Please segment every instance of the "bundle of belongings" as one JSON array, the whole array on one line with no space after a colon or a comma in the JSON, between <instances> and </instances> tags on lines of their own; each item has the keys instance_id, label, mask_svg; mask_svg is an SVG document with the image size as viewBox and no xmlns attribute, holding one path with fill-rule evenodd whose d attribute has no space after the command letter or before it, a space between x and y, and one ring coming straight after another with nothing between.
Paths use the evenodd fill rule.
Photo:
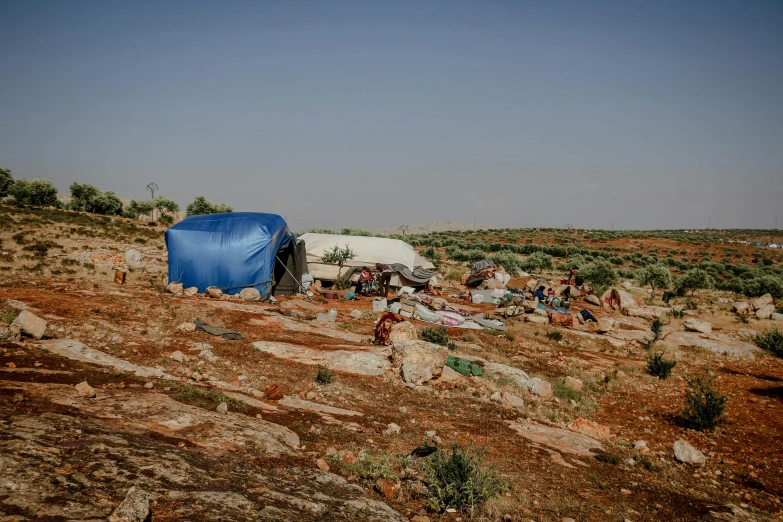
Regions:
<instances>
[{"instance_id":1,"label":"bundle of belongings","mask_svg":"<svg viewBox=\"0 0 783 522\"><path fill-rule=\"evenodd\" d=\"M464 376L480 376L484 374L484 371L482 367L474 362L469 360L453 356L448 356L446 365Z\"/></svg>"},{"instance_id":2,"label":"bundle of belongings","mask_svg":"<svg viewBox=\"0 0 783 522\"><path fill-rule=\"evenodd\" d=\"M474 264L469 274L463 275L461 283L470 288L504 289L506 284L512 277L506 273L504 268L496 266L491 260L485 259Z\"/></svg>"},{"instance_id":3,"label":"bundle of belongings","mask_svg":"<svg viewBox=\"0 0 783 522\"><path fill-rule=\"evenodd\" d=\"M503 331L507 330L505 324L500 320L486 317L484 313L476 314L470 311L459 308L451 304L443 298L429 296L422 294L410 294L399 300L399 305L392 304L389 308L393 311L397 310L402 316L416 319L426 322L451 327L477 329L488 328Z\"/></svg>"}]
</instances>

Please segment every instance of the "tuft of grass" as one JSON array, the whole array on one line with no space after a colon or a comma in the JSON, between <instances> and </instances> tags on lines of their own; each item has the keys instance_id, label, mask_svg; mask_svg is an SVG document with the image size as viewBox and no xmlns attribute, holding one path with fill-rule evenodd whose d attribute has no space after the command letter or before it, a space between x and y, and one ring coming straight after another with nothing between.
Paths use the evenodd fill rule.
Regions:
<instances>
[{"instance_id":1,"label":"tuft of grass","mask_svg":"<svg viewBox=\"0 0 783 522\"><path fill-rule=\"evenodd\" d=\"M647 373L656 377L662 380L668 378L677 363L676 361L668 361L663 359L663 352L656 353L649 353L646 369Z\"/></svg>"},{"instance_id":2,"label":"tuft of grass","mask_svg":"<svg viewBox=\"0 0 783 522\"><path fill-rule=\"evenodd\" d=\"M180 400L199 406L211 409L216 408L220 403L225 402L231 409L239 411L246 411L247 405L245 402L226 395L222 391L204 389L188 384L179 385L177 392L174 394L174 398Z\"/></svg>"},{"instance_id":3,"label":"tuft of grass","mask_svg":"<svg viewBox=\"0 0 783 522\"><path fill-rule=\"evenodd\" d=\"M598 453L595 457L596 460L613 465L619 465L620 461L620 457L614 454L603 452L602 453Z\"/></svg>"},{"instance_id":4,"label":"tuft of grass","mask_svg":"<svg viewBox=\"0 0 783 522\"><path fill-rule=\"evenodd\" d=\"M508 483L504 482L490 469L483 468L482 463L485 453L483 449L472 450L472 446L463 449L456 442L452 447L450 456L440 449L427 458L424 464L424 469L430 492L429 503L432 508L440 512L445 511L448 507L472 514L491 498L506 492L509 487Z\"/></svg>"},{"instance_id":5,"label":"tuft of grass","mask_svg":"<svg viewBox=\"0 0 783 522\"><path fill-rule=\"evenodd\" d=\"M8 324L12 323L15 319L16 315L14 311L9 306L4 306L2 310L0 310L0 319L3 323Z\"/></svg>"},{"instance_id":6,"label":"tuft of grass","mask_svg":"<svg viewBox=\"0 0 783 522\"><path fill-rule=\"evenodd\" d=\"M323 385L327 385L331 384L334 380L335 372L324 366L318 365L317 368L317 373L314 379L316 383Z\"/></svg>"},{"instance_id":7,"label":"tuft of grass","mask_svg":"<svg viewBox=\"0 0 783 522\"><path fill-rule=\"evenodd\" d=\"M780 331L777 326L774 326L765 332L757 334L754 339L754 343L759 347L769 352L778 357L783 358L783 332Z\"/></svg>"},{"instance_id":8,"label":"tuft of grass","mask_svg":"<svg viewBox=\"0 0 783 522\"><path fill-rule=\"evenodd\" d=\"M456 343L450 340L447 335L447 329L444 327L430 328L426 328L421 332L420 337L422 340L443 346L451 350L456 349Z\"/></svg>"},{"instance_id":9,"label":"tuft of grass","mask_svg":"<svg viewBox=\"0 0 783 522\"><path fill-rule=\"evenodd\" d=\"M656 464L653 460L646 456L643 455L636 459L637 461L645 470L653 472L657 472L661 471L661 467Z\"/></svg>"},{"instance_id":10,"label":"tuft of grass","mask_svg":"<svg viewBox=\"0 0 783 522\"><path fill-rule=\"evenodd\" d=\"M560 399L567 400L573 400L578 403L582 401L582 393L569 387L565 385L565 379L557 379L552 385L552 391L554 396Z\"/></svg>"},{"instance_id":11,"label":"tuft of grass","mask_svg":"<svg viewBox=\"0 0 783 522\"><path fill-rule=\"evenodd\" d=\"M558 330L550 330L545 333L547 338L556 342L562 341L563 337L562 332Z\"/></svg>"},{"instance_id":12,"label":"tuft of grass","mask_svg":"<svg viewBox=\"0 0 783 522\"><path fill-rule=\"evenodd\" d=\"M685 394L685 408L678 414L688 428L698 431L712 430L725 421L723 414L728 397L713 387L715 375L707 370L700 375L688 378L688 389Z\"/></svg>"},{"instance_id":13,"label":"tuft of grass","mask_svg":"<svg viewBox=\"0 0 783 522\"><path fill-rule=\"evenodd\" d=\"M347 463L336 457L332 459L335 464L349 473L353 479L361 479L374 482L379 479L399 480L399 476L395 471L395 465L397 458L385 454L380 453L376 454L368 454L361 460L358 459L352 464Z\"/></svg>"}]
</instances>

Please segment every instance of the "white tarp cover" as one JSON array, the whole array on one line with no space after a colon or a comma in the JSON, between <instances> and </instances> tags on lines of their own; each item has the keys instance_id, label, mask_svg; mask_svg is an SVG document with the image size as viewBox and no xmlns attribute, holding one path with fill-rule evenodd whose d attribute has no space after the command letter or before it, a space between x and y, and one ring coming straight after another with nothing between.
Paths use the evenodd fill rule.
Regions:
<instances>
[{"instance_id":1,"label":"white tarp cover","mask_svg":"<svg viewBox=\"0 0 783 522\"><path fill-rule=\"evenodd\" d=\"M308 265L308 271L317 279L333 280L337 278L337 265L325 265L320 262L321 255L332 250L336 245L343 249L347 246L356 253L356 257L346 262L344 267L357 266L368 266L373 267L377 263L391 264L400 263L412 270L416 265L428 269L434 268L433 264L419 256L411 245L400 240L376 237L311 233L307 233L297 238L305 242Z\"/></svg>"}]
</instances>

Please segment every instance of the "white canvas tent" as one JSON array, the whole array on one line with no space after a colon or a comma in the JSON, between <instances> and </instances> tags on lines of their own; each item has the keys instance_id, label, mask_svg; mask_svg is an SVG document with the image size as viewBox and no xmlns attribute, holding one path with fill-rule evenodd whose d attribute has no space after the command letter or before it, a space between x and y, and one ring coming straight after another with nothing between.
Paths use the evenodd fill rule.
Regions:
<instances>
[{"instance_id":1,"label":"white canvas tent","mask_svg":"<svg viewBox=\"0 0 783 522\"><path fill-rule=\"evenodd\" d=\"M398 263L404 265L412 271L416 267L427 269L433 269L434 265L417 254L411 245L400 240L376 237L327 234L307 233L297 238L305 242L308 271L315 279L328 280L336 280L338 276L338 266L321 263L321 256L326 252L330 251L336 246L343 248L347 246L356 253L356 257L346 262L343 269L343 274L347 271L345 267L357 267L366 266L373 267L377 263L391 264ZM399 286L395 276L390 283L395 286Z\"/></svg>"}]
</instances>

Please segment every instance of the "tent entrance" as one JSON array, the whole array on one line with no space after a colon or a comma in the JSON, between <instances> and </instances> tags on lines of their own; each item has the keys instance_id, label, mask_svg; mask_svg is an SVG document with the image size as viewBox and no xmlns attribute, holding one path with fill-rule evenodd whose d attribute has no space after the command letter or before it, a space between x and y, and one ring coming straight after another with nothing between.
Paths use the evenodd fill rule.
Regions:
<instances>
[{"instance_id":1,"label":"tent entrance","mask_svg":"<svg viewBox=\"0 0 783 522\"><path fill-rule=\"evenodd\" d=\"M306 251L304 242L292 240L284 247L279 250L275 259L273 274L273 278L276 283L273 288L273 294L278 295L294 295L298 292L298 288L302 275L307 272L307 266Z\"/></svg>"}]
</instances>

